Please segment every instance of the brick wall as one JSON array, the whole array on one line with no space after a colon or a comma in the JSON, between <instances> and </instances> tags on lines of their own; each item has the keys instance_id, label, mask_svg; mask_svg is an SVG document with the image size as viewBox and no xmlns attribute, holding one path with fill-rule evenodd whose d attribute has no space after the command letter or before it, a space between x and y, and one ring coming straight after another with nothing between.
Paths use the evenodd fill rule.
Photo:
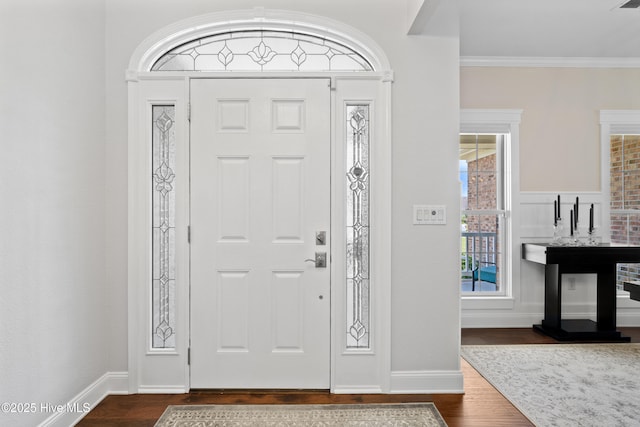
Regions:
<instances>
[{"instance_id":1,"label":"brick wall","mask_svg":"<svg viewBox=\"0 0 640 427\"><path fill-rule=\"evenodd\" d=\"M468 162L468 209L497 209L497 187L496 164L496 155L494 154L482 158L478 160ZM486 217L482 218L481 224L478 224L478 217L473 218L468 218L468 231L496 232L496 222Z\"/></svg>"},{"instance_id":2,"label":"brick wall","mask_svg":"<svg viewBox=\"0 0 640 427\"><path fill-rule=\"evenodd\" d=\"M477 210L488 209L493 210L497 209L497 188L496 155L493 154L477 160L468 162L468 209L473 210ZM477 251L482 250L483 254L481 259L483 268L486 262L495 262L499 270L499 258L497 255L500 251L498 237L489 240L477 238L469 239L468 244L476 248ZM484 216L467 216L467 230L471 232L494 233L498 233L498 226L495 215L488 215Z\"/></svg>"}]
</instances>

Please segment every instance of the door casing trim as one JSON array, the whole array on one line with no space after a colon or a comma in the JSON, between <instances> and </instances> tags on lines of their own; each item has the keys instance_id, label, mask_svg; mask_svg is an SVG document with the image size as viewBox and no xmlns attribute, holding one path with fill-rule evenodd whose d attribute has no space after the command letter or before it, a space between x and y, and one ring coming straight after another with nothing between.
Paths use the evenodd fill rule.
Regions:
<instances>
[{"instance_id":1,"label":"door casing trim","mask_svg":"<svg viewBox=\"0 0 640 427\"><path fill-rule=\"evenodd\" d=\"M189 286L180 286L176 293L176 312L177 334L176 348L169 351L150 350L148 335L151 304L150 291L150 193L148 178L150 174L150 142L148 112L150 105L169 102L176 104L177 142L182 147L177 156L177 174L189 175L188 149L189 145L188 117L189 81L193 78L331 78L332 138L331 171L333 178L345 173L341 152L345 139L338 123L345 102L369 102L374 106L371 169L376 172L371 178L372 194L370 203L371 227L371 307L372 349L362 352L346 351L343 325L345 321L344 298L341 294L344 272L338 244L344 241L344 191L340 188L341 180L331 179L331 222L334 260L331 264L331 392L346 393L356 390L361 393L389 393L391 384L391 95L392 72L381 49L367 37L347 26L325 18L287 12L262 10L258 13L271 29L291 28L291 21L285 22L284 17L298 17L294 22L302 28L319 28L322 21L325 28L334 28L330 34L341 34L355 49L366 44L373 65L378 64L380 71L357 73L311 72L258 73L148 72L148 67L156 54L190 35L194 38L199 23L230 16L227 12L188 19L161 30L148 38L136 49L127 72L128 94L128 329L129 393L173 390L177 392L189 392L188 350L189 346ZM182 179L176 188L180 195L176 203L176 240L178 283L189 283L189 249L186 229L189 217L188 180ZM247 28L256 22L255 11L231 12L237 19L235 23L226 22L217 26L212 24L209 28ZM274 17L271 22L265 16Z\"/></svg>"}]
</instances>

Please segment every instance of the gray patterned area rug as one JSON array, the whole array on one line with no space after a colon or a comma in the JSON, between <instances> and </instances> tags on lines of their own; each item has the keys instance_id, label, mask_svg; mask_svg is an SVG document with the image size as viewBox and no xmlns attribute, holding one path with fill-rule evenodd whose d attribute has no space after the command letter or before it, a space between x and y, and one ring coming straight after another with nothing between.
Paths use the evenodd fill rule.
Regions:
<instances>
[{"instance_id":1,"label":"gray patterned area rug","mask_svg":"<svg viewBox=\"0 0 640 427\"><path fill-rule=\"evenodd\" d=\"M287 427L361 426L372 427L402 426L411 427L440 427L447 426L433 403L418 403L414 404L309 405L171 405L154 426L159 427L216 427L221 426L266 427L270 426Z\"/></svg>"},{"instance_id":2,"label":"gray patterned area rug","mask_svg":"<svg viewBox=\"0 0 640 427\"><path fill-rule=\"evenodd\" d=\"M640 344L545 344L541 345L486 345L462 346L462 356L486 379L538 427L640 426Z\"/></svg>"}]
</instances>

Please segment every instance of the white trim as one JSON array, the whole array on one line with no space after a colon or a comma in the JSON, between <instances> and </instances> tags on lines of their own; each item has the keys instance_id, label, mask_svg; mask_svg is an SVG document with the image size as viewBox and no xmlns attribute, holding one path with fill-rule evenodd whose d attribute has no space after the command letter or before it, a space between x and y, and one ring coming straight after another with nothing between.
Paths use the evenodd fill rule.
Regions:
<instances>
[{"instance_id":1,"label":"white trim","mask_svg":"<svg viewBox=\"0 0 640 427\"><path fill-rule=\"evenodd\" d=\"M519 215L520 202L519 179L519 130L523 109L460 109L460 133L502 133L509 134L509 143L505 146L506 166L504 173L506 178L504 190L506 217L508 224L505 230L505 248L504 253L509 255L511 262L506 263L503 277L507 277L505 293L490 298L485 295L477 296L470 294L463 294L461 307L463 318L465 309L512 309L514 305L513 299L519 295L520 275L520 254Z\"/></svg>"},{"instance_id":2,"label":"white trim","mask_svg":"<svg viewBox=\"0 0 640 427\"><path fill-rule=\"evenodd\" d=\"M540 304L540 310L535 312L530 311L517 313L508 311L470 312L463 313L462 317L461 328L529 328L534 324L539 324L544 315L544 309L542 304ZM632 300L626 295L617 295L617 327L637 327L640 323L640 302ZM583 303L563 303L563 319L581 319L590 318L595 319L596 315L596 309L594 304L581 302Z\"/></svg>"},{"instance_id":3,"label":"white trim","mask_svg":"<svg viewBox=\"0 0 640 427\"><path fill-rule=\"evenodd\" d=\"M541 319L544 317L543 308L540 312L526 313L518 313L505 311L501 312L496 311L472 313L471 312L463 313L461 323L461 328L531 328L533 324L539 324Z\"/></svg>"},{"instance_id":4,"label":"white trim","mask_svg":"<svg viewBox=\"0 0 640 427\"><path fill-rule=\"evenodd\" d=\"M39 427L54 427L59 426L63 427L73 425L77 423L85 416L89 409L93 410L107 395L128 394L128 376L127 372L107 372L67 402L61 405L65 410L55 412L40 424Z\"/></svg>"},{"instance_id":5,"label":"white trim","mask_svg":"<svg viewBox=\"0 0 640 427\"><path fill-rule=\"evenodd\" d=\"M391 374L391 388L390 393L397 394L464 394L464 388L463 384L464 380L463 375L461 371L452 371L444 370L442 371L393 371Z\"/></svg>"},{"instance_id":6,"label":"white trim","mask_svg":"<svg viewBox=\"0 0 640 427\"><path fill-rule=\"evenodd\" d=\"M484 294L477 296L461 296L461 309L463 310L488 310L492 309L501 310L509 310L514 308L515 304L514 298L502 296L492 296Z\"/></svg>"},{"instance_id":7,"label":"white trim","mask_svg":"<svg viewBox=\"0 0 640 427\"><path fill-rule=\"evenodd\" d=\"M182 385L160 385L156 386L154 385L150 386L144 385L140 385L138 388L138 393L143 394L184 394L189 392L189 388Z\"/></svg>"},{"instance_id":8,"label":"white trim","mask_svg":"<svg viewBox=\"0 0 640 427\"><path fill-rule=\"evenodd\" d=\"M141 313L137 302L145 301L140 286L133 285L145 281L144 270L135 261L135 256L142 251L138 246L141 242L138 235L140 229L138 223L141 219L135 204L139 200L138 193L141 188L138 166L141 161L139 154L139 135L141 131L138 119L138 109L139 87L138 82L130 80L126 83L128 87L128 151L127 155L128 163L128 213L127 228L128 250L128 264L127 269L128 293L127 297L128 305L127 311L128 315L128 345L129 393L135 393L137 389L139 370L139 354L137 350L137 345L140 339L139 324L144 324L144 319L140 319Z\"/></svg>"},{"instance_id":9,"label":"white trim","mask_svg":"<svg viewBox=\"0 0 640 427\"><path fill-rule=\"evenodd\" d=\"M289 71L270 71L258 72L236 71L232 72L224 71L157 71L153 72L142 72L134 73L136 77L129 80L135 82L149 80L155 81L185 79L186 78L245 78L249 79L254 78L308 78L312 79L323 78L329 78L333 79L338 78L345 80L372 80L385 82L389 81L393 82L394 72L361 71L330 71L305 72ZM127 71L125 77L131 77L131 73ZM332 82L332 90L335 86Z\"/></svg>"},{"instance_id":10,"label":"white trim","mask_svg":"<svg viewBox=\"0 0 640 427\"><path fill-rule=\"evenodd\" d=\"M600 123L607 123L610 125L630 125L640 126L640 110L600 110Z\"/></svg>"},{"instance_id":11,"label":"white trim","mask_svg":"<svg viewBox=\"0 0 640 427\"><path fill-rule=\"evenodd\" d=\"M189 283L189 249L186 237L188 221L188 197L189 191L188 172L188 133L186 85L183 77L170 79L129 81L129 202L128 206L129 214L128 232L129 246L128 256L129 284L129 393L139 393L141 384L157 382L161 384L183 382L182 387L188 387L187 349L189 332L188 323L189 295L188 286L177 285L175 292L176 345L174 349L152 349L150 326L152 315L151 282L151 157L151 105L171 103L176 107L176 219L175 239L176 249L176 282L185 285Z\"/></svg>"},{"instance_id":12,"label":"white trim","mask_svg":"<svg viewBox=\"0 0 640 427\"><path fill-rule=\"evenodd\" d=\"M460 67L531 67L554 68L640 68L640 58L624 57L613 57L609 58L595 57L511 57L489 56L461 56L460 61Z\"/></svg>"},{"instance_id":13,"label":"white trim","mask_svg":"<svg viewBox=\"0 0 640 427\"><path fill-rule=\"evenodd\" d=\"M323 17L310 14L280 10L269 10L259 7L253 9L218 12L189 18L164 27L147 38L137 47L132 56L128 66L129 73L149 71L156 60L169 50L184 43L206 36L224 32L239 31L251 29L278 30L286 29L326 38L348 46L365 57L376 71L385 72L391 69L383 50L367 35L345 24Z\"/></svg>"},{"instance_id":14,"label":"white trim","mask_svg":"<svg viewBox=\"0 0 640 427\"><path fill-rule=\"evenodd\" d=\"M460 133L478 133L477 129L480 128L482 132L499 133L504 133L511 132L515 126L520 125L523 109L461 109L460 114Z\"/></svg>"},{"instance_id":15,"label":"white trim","mask_svg":"<svg viewBox=\"0 0 640 427\"><path fill-rule=\"evenodd\" d=\"M391 282L391 237L391 125L390 120L391 110L390 81L355 80L351 78L337 78L332 100L334 104L334 143L332 173L337 177L344 176L346 131L344 126L345 106L352 103L366 103L370 105L370 118L371 122L370 137L371 148L370 168L377 172L371 175L370 188L375 188L370 197L370 226L372 231L370 237L371 276L370 315L370 349L346 351L346 319L345 236L345 186L342 179L335 179L332 188L332 228L335 235L332 240L336 244L332 248L332 347L331 392L336 393L359 389L377 393L388 393L389 387L391 348L391 308L390 304Z\"/></svg>"},{"instance_id":16,"label":"white trim","mask_svg":"<svg viewBox=\"0 0 640 427\"><path fill-rule=\"evenodd\" d=\"M332 388L331 393L336 394L379 394L384 393L382 389L376 385L369 385L371 386L363 385L349 385L345 386L341 386L333 389Z\"/></svg>"}]
</instances>

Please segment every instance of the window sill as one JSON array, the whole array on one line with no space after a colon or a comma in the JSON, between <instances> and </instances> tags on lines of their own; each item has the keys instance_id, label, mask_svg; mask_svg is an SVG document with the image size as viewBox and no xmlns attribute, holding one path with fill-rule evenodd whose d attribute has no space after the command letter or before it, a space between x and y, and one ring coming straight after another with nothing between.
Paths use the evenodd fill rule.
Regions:
<instances>
[{"instance_id":1,"label":"window sill","mask_svg":"<svg viewBox=\"0 0 640 427\"><path fill-rule=\"evenodd\" d=\"M513 297L501 296L461 296L461 310L475 310L500 309L509 310L514 308L515 302Z\"/></svg>"}]
</instances>

